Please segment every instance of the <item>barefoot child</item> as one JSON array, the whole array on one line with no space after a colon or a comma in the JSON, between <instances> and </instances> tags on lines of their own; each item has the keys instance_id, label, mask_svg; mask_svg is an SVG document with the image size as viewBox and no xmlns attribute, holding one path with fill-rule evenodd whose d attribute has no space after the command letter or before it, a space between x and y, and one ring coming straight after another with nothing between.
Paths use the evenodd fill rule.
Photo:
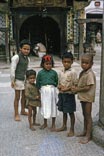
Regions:
<instances>
[{"instance_id":1,"label":"barefoot child","mask_svg":"<svg viewBox=\"0 0 104 156\"><path fill-rule=\"evenodd\" d=\"M92 118L91 114L92 110L92 102L94 102L95 96L96 81L94 72L92 70L93 60L93 56L90 54L89 54L85 53L87 54L83 54L81 58L81 66L83 70L81 72L79 76L78 86L77 87L73 87L73 91L78 93L78 97L81 103L82 109L84 120L84 130L82 134L78 136L83 136L83 137L80 141L80 143L84 144L89 142L89 141L91 138L92 122Z\"/></svg>"},{"instance_id":2,"label":"barefoot child","mask_svg":"<svg viewBox=\"0 0 104 156\"><path fill-rule=\"evenodd\" d=\"M58 87L59 91L59 100L57 104L58 108L58 110L63 112L63 124L61 128L55 130L58 132L63 131L67 129L67 114L69 114L71 123L70 129L67 135L69 137L74 136L74 131L75 117L74 113L76 110L76 106L75 95L72 93L71 88L75 83L77 79L77 75L76 73L71 67L73 63L73 56L71 52L67 52L63 54L62 59L62 63L64 67L62 71L60 72L59 77L59 83Z\"/></svg>"},{"instance_id":3,"label":"barefoot child","mask_svg":"<svg viewBox=\"0 0 104 156\"><path fill-rule=\"evenodd\" d=\"M40 71L39 72L37 76L36 82L37 86L40 90L41 94L41 113L44 118L44 123L41 127L41 129L43 129L47 127L47 119L52 118L52 124L51 131L54 131L55 129L55 121L57 113L56 102L57 104L57 87L56 89L58 82L58 76L56 72L52 69L53 65L53 60L52 56L48 55L45 55L42 57L41 66L43 69Z\"/></svg>"},{"instance_id":4,"label":"barefoot child","mask_svg":"<svg viewBox=\"0 0 104 156\"><path fill-rule=\"evenodd\" d=\"M11 60L11 75L10 73L11 79L11 87L14 88L15 92L14 105L14 117L15 121L20 121L19 111L18 110L19 106L19 102L21 98L21 115L27 115L27 112L25 112L25 77L26 71L29 65L29 60L28 56L30 52L30 45L31 45L29 41L27 40L22 40L20 43L19 53L13 56Z\"/></svg>"},{"instance_id":5,"label":"barefoot child","mask_svg":"<svg viewBox=\"0 0 104 156\"><path fill-rule=\"evenodd\" d=\"M37 124L36 121L36 107L40 107L40 96L39 91L36 86L34 82L35 82L36 78L36 72L33 70L27 70L26 75L27 82L26 85L25 90L26 104L28 108L28 116L29 126L31 130L35 130L35 127L34 129L33 125L38 126L41 124Z\"/></svg>"}]
</instances>

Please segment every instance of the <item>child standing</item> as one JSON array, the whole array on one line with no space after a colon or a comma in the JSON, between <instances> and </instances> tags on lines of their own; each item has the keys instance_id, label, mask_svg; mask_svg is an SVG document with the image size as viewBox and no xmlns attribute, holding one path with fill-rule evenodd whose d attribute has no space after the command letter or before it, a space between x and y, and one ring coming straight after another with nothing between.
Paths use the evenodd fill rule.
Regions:
<instances>
[{"instance_id":1,"label":"child standing","mask_svg":"<svg viewBox=\"0 0 104 156\"><path fill-rule=\"evenodd\" d=\"M63 124L61 128L55 130L57 131L57 132L66 130L67 128L67 114L68 112L70 117L71 123L70 129L67 135L69 137L74 136L74 131L75 117L74 113L76 110L76 106L75 95L72 93L71 88L76 82L77 76L76 72L71 68L71 67L73 63L73 56L71 52L67 52L63 54L62 59L62 63L64 67L64 69L60 72L59 77L59 83L58 87L59 91L59 100L57 104L58 108L58 110L63 112Z\"/></svg>"},{"instance_id":2,"label":"child standing","mask_svg":"<svg viewBox=\"0 0 104 156\"><path fill-rule=\"evenodd\" d=\"M56 89L58 82L58 77L57 72L52 69L53 65L53 60L52 56L48 55L45 55L42 57L41 66L43 69L40 71L39 72L37 76L36 82L37 86L40 90L41 94L41 114L43 115L44 119L44 123L41 127L41 129L43 129L47 127L47 119L50 119L48 118L52 117L52 124L51 131L54 131L55 129L55 121L57 113L56 105L57 101L57 87Z\"/></svg>"},{"instance_id":3,"label":"child standing","mask_svg":"<svg viewBox=\"0 0 104 156\"><path fill-rule=\"evenodd\" d=\"M35 82L36 78L36 72L33 70L28 70L26 73L26 77L27 81L25 89L26 103L26 104L28 107L28 117L29 125L31 130L35 130L36 129L32 126L34 125L38 126L40 125L36 123L36 107L40 107L40 96L39 91L36 86L34 82Z\"/></svg>"},{"instance_id":4,"label":"child standing","mask_svg":"<svg viewBox=\"0 0 104 156\"><path fill-rule=\"evenodd\" d=\"M25 112L25 85L24 87L25 81L25 77L26 71L29 65L29 60L28 56L30 52L30 45L31 45L29 41L28 40L24 40L20 42L20 52L12 57L11 64L11 75L10 73L11 79L11 87L14 88L15 92L14 105L14 117L15 121L20 121L20 117L19 114L18 109L20 97L21 94L21 115L27 115L27 112Z\"/></svg>"},{"instance_id":5,"label":"child standing","mask_svg":"<svg viewBox=\"0 0 104 156\"><path fill-rule=\"evenodd\" d=\"M81 72L79 76L79 80L78 85L77 87L73 87L73 89L72 90L78 93L78 97L81 103L82 109L84 120L84 130L82 134L78 135L79 136L83 136L83 137L80 141L80 143L84 144L89 142L89 141L91 138L92 121L92 115L91 117L92 107L92 102L94 102L95 96L96 80L94 72L92 70L93 60L93 56L91 54L87 54L87 53L83 55L82 54L81 61L81 66L83 70Z\"/></svg>"}]
</instances>

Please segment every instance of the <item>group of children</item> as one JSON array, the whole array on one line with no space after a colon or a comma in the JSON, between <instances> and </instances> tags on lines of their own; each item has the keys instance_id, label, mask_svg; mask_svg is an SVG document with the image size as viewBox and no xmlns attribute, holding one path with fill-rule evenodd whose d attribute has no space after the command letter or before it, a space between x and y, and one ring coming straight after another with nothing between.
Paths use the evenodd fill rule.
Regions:
<instances>
[{"instance_id":1,"label":"group of children","mask_svg":"<svg viewBox=\"0 0 104 156\"><path fill-rule=\"evenodd\" d=\"M73 63L74 58L71 52L65 52L62 57L63 69L58 73L53 69L54 63L52 56L47 54L42 57L41 64L42 69L38 72L37 76L35 71L31 69L28 69L29 64L29 60L28 56L30 52L31 43L27 40L23 40L20 44L20 53L14 56L13 57L11 63L11 86L15 89L14 110L14 115L15 121L20 121L18 109L19 102L21 94L21 115L28 115L29 126L31 130L35 130L34 125L39 125L39 123L36 123L36 107L40 107L40 111L44 119L44 123L40 126L41 130L47 127L47 119L52 118L52 122L51 131L55 131L58 132L62 131L67 130L67 113L70 117L70 129L67 136L71 137L75 135L74 133L75 117L76 105L75 94L77 93L79 99L81 103L83 113L84 121L84 129L82 134L77 135L83 137L79 142L84 144L88 142L91 138L92 120L91 114L92 108L92 102L94 102L95 94L96 80L95 75L91 68L93 64L93 56L89 54L83 54L81 57L81 64L82 70L78 79L76 73L71 67ZM63 124L61 128L56 128L55 123L56 118L57 114L57 110L63 112ZM25 103L28 108L28 114L25 110Z\"/></svg>"}]
</instances>

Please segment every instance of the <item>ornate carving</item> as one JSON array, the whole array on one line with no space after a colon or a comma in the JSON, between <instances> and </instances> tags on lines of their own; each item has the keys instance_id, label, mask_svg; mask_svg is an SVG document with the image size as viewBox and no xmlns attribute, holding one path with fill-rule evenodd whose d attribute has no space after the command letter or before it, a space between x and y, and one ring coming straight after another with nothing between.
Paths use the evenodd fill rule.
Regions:
<instances>
[{"instance_id":1,"label":"ornate carving","mask_svg":"<svg viewBox=\"0 0 104 156\"><path fill-rule=\"evenodd\" d=\"M44 0L34 0L34 3L39 4L44 4Z\"/></svg>"},{"instance_id":2,"label":"ornate carving","mask_svg":"<svg viewBox=\"0 0 104 156\"><path fill-rule=\"evenodd\" d=\"M57 5L58 4L62 4L65 0L56 0Z\"/></svg>"},{"instance_id":3,"label":"ornate carving","mask_svg":"<svg viewBox=\"0 0 104 156\"><path fill-rule=\"evenodd\" d=\"M53 0L45 0L45 4L53 4Z\"/></svg>"},{"instance_id":4,"label":"ornate carving","mask_svg":"<svg viewBox=\"0 0 104 156\"><path fill-rule=\"evenodd\" d=\"M13 5L16 6L26 6L24 7L28 6L26 7L31 6L38 6L40 5L49 6L47 5L52 6L56 7L54 6L61 7L59 6L64 7L66 6L66 1L64 0L13 0Z\"/></svg>"}]
</instances>

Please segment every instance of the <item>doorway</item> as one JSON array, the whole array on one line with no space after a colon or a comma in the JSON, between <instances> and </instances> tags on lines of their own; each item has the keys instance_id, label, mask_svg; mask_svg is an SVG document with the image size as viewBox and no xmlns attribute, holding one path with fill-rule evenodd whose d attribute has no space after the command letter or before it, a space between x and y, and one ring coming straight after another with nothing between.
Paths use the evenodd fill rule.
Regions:
<instances>
[{"instance_id":1,"label":"doorway","mask_svg":"<svg viewBox=\"0 0 104 156\"><path fill-rule=\"evenodd\" d=\"M99 23L99 19L102 19L102 14L87 14L86 18L87 16L87 19L98 19L98 22L91 22L86 24L86 41L89 43L91 43L91 38L92 32L95 37L96 37L97 32L100 30L102 33L102 23Z\"/></svg>"},{"instance_id":2,"label":"doorway","mask_svg":"<svg viewBox=\"0 0 104 156\"><path fill-rule=\"evenodd\" d=\"M35 44L39 42L43 43L46 47L48 55L49 54L56 55L60 56L60 30L59 26L55 20L50 17L43 17L39 15L35 15L37 16L32 16L30 17L26 20L25 20L20 29L20 36L19 34L20 38L19 39L20 41L24 39L29 39L31 41L32 47L33 48ZM31 54L34 55L33 51L31 51Z\"/></svg>"}]
</instances>

